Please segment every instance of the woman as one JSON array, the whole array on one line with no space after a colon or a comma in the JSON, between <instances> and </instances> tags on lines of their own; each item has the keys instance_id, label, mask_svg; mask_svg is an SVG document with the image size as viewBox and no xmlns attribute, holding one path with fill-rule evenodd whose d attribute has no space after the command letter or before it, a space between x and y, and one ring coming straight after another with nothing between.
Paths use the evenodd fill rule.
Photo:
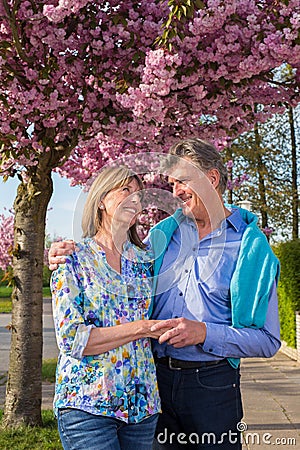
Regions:
<instances>
[{"instance_id":1,"label":"woman","mask_svg":"<svg viewBox=\"0 0 300 450\"><path fill-rule=\"evenodd\" d=\"M155 368L150 346L150 337L159 337L149 330L156 321L148 320L148 310L151 299L151 255L146 253L136 231L136 220L141 208L142 181L132 171L124 167L103 169L91 186L84 209L82 224L84 241L76 245L77 250L52 275L51 286L53 297L53 312L56 333L60 354L58 359L54 411L57 416L60 436L64 449L144 449L151 449L156 424L160 410L160 401L156 381Z\"/></svg>"}]
</instances>

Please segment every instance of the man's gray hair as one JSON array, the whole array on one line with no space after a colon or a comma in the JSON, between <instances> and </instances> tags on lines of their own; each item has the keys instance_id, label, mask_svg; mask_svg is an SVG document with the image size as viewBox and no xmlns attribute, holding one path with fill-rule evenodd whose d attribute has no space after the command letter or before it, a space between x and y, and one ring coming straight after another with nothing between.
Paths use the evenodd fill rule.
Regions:
<instances>
[{"instance_id":1,"label":"man's gray hair","mask_svg":"<svg viewBox=\"0 0 300 450\"><path fill-rule=\"evenodd\" d=\"M205 173L212 169L217 169L220 175L219 188L222 194L223 194L227 187L228 175L227 170L222 160L220 153L212 143L196 138L183 140L178 142L171 147L169 151L169 154L166 158L163 164L164 167L170 167L178 164L178 158L172 158L172 156L189 158L193 164L198 167Z\"/></svg>"}]
</instances>

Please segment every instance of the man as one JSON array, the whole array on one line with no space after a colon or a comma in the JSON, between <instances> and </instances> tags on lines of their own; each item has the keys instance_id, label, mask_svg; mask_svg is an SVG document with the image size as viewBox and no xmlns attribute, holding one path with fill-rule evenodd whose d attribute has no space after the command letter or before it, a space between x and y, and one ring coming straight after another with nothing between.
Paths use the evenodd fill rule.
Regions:
<instances>
[{"instance_id":1,"label":"man","mask_svg":"<svg viewBox=\"0 0 300 450\"><path fill-rule=\"evenodd\" d=\"M158 382L162 403L162 413L158 423L156 448L171 449L192 448L241 449L240 422L243 415L240 388L239 358L244 357L272 357L280 347L276 284L280 267L265 237L256 224L257 219L253 214L241 209L226 207L222 198L227 182L227 174L219 153L213 145L199 139L187 139L174 145L163 163L163 168L173 189L173 195L181 200L182 206L175 214L156 225L150 232L149 239L156 256L154 268L155 295L153 305L152 318L164 321L154 326L153 330L163 330L159 340L152 343L156 361ZM50 258L50 263L57 263L59 259ZM59 250L50 253L62 254Z\"/></svg>"}]
</instances>

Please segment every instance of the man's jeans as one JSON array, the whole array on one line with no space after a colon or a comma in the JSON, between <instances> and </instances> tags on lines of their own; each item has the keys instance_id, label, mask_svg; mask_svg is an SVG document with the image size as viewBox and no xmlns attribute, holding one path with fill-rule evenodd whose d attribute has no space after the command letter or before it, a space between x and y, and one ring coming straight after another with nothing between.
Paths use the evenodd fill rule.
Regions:
<instances>
[{"instance_id":1,"label":"man's jeans","mask_svg":"<svg viewBox=\"0 0 300 450\"><path fill-rule=\"evenodd\" d=\"M60 437L64 450L135 450L139 449L148 450L152 449L154 435L158 417L158 413L136 424L126 424L125 422L109 417L95 415L76 409L60 409L58 413L58 426Z\"/></svg>"},{"instance_id":2,"label":"man's jeans","mask_svg":"<svg viewBox=\"0 0 300 450\"><path fill-rule=\"evenodd\" d=\"M243 414L240 390L240 376L239 369L233 369L225 359L216 366L209 366L196 369L189 369L173 370L157 362L157 373L159 390L162 402L162 413L159 418L154 449L197 449L208 448L218 450L233 450L242 449L241 436L238 428Z\"/></svg>"}]
</instances>

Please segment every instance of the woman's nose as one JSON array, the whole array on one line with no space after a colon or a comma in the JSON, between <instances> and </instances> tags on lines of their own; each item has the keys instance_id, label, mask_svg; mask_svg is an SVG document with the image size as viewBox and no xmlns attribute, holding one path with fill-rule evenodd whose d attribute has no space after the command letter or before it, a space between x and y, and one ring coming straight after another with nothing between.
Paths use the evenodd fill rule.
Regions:
<instances>
[{"instance_id":1,"label":"woman's nose","mask_svg":"<svg viewBox=\"0 0 300 450\"><path fill-rule=\"evenodd\" d=\"M141 201L140 197L140 193L136 192L137 193L133 193L130 197L130 200L134 203L139 203Z\"/></svg>"}]
</instances>

